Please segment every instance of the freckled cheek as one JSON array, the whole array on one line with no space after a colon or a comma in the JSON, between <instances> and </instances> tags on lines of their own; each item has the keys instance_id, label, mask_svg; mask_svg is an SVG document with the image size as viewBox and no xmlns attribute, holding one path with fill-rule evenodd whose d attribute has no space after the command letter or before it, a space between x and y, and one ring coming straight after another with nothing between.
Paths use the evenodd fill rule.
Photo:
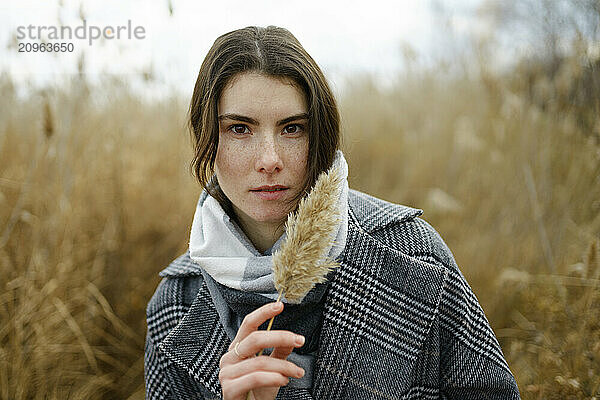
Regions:
<instances>
[{"instance_id":1,"label":"freckled cheek","mask_svg":"<svg viewBox=\"0 0 600 400\"><path fill-rule=\"evenodd\" d=\"M299 174L306 168L306 155L302 153L304 152L299 151L291 154L288 158L290 160L290 164L293 168L294 171Z\"/></svg>"},{"instance_id":2,"label":"freckled cheek","mask_svg":"<svg viewBox=\"0 0 600 400\"><path fill-rule=\"evenodd\" d=\"M225 143L219 143L219 144L215 161L221 175L226 176L231 179L239 178L248 168L249 163L248 150L244 151L243 147L234 143L225 141Z\"/></svg>"},{"instance_id":3,"label":"freckled cheek","mask_svg":"<svg viewBox=\"0 0 600 400\"><path fill-rule=\"evenodd\" d=\"M308 156L308 144L306 140L302 142L298 142L296 146L289 152L289 159L291 160L291 164L295 166L294 171L299 175L303 176L306 172L306 168Z\"/></svg>"}]
</instances>

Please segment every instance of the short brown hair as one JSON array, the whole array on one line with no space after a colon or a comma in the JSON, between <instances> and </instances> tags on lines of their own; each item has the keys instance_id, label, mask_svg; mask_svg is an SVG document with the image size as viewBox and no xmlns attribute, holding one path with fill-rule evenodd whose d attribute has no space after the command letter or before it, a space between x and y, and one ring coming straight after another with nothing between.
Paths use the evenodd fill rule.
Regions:
<instances>
[{"instance_id":1,"label":"short brown hair","mask_svg":"<svg viewBox=\"0 0 600 400\"><path fill-rule=\"evenodd\" d=\"M287 78L294 82L304 93L308 107L308 122L309 144L306 181L297 198L292 200L296 203L311 189L320 173L326 170L332 165L336 151L340 146L339 117L336 101L320 68L295 37L286 29L274 26L260 27L250 26L221 35L217 38L202 63L194 89L189 109L189 125L194 145L194 156L189 167L199 182L227 211L231 211L231 204L218 185L213 174L219 136L218 111L217 107L220 96L229 81L236 75L243 72L254 72L277 78Z\"/></svg>"}]
</instances>

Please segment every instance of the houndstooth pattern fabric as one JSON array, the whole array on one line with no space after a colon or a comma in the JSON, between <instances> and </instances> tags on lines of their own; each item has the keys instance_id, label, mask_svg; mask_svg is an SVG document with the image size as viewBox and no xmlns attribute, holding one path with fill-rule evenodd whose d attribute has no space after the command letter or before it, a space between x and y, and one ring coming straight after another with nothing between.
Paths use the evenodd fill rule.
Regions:
<instances>
[{"instance_id":1,"label":"houndstooth pattern fabric","mask_svg":"<svg viewBox=\"0 0 600 400\"><path fill-rule=\"evenodd\" d=\"M420 217L421 210L390 203L350 189L348 237L339 268L330 274L331 284L327 293L312 390L282 387L276 399L318 399L519 399L519 391L494 334L475 296L455 262L452 254L437 232ZM146 395L148 399L221 399L221 389L218 377L220 358L231 345L197 266L185 252L160 273L164 277L147 307L148 331L146 341L145 365Z\"/></svg>"}]
</instances>

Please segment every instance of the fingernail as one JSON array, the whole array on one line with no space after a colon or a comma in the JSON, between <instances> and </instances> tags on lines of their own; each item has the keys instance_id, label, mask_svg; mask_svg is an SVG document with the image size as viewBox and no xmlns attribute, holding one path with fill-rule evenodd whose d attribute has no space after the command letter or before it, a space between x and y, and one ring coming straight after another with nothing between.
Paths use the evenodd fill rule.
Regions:
<instances>
[{"instance_id":1,"label":"fingernail","mask_svg":"<svg viewBox=\"0 0 600 400\"><path fill-rule=\"evenodd\" d=\"M299 368L297 374L299 378L300 376L300 378L304 376L305 372L305 370L301 368Z\"/></svg>"},{"instance_id":2,"label":"fingernail","mask_svg":"<svg viewBox=\"0 0 600 400\"><path fill-rule=\"evenodd\" d=\"M279 310L281 307L282 303L278 302L272 304L272 309L275 310Z\"/></svg>"},{"instance_id":3,"label":"fingernail","mask_svg":"<svg viewBox=\"0 0 600 400\"><path fill-rule=\"evenodd\" d=\"M301 335L297 335L295 341L295 343L299 345L303 345L305 341L305 338Z\"/></svg>"}]
</instances>

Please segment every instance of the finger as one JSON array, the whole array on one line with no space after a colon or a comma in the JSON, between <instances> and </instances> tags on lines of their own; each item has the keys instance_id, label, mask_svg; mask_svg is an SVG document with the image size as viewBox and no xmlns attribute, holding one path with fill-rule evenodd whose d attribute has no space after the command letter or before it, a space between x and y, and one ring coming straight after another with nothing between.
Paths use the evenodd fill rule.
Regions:
<instances>
[{"instance_id":1,"label":"finger","mask_svg":"<svg viewBox=\"0 0 600 400\"><path fill-rule=\"evenodd\" d=\"M226 366L232 364L238 363L242 360L249 358L256 357L256 354L250 354L242 353L240 349L241 347L241 342L232 341L232 345L229 346L229 350L222 355L219 362L219 368L221 369ZM237 343L237 349L235 348Z\"/></svg>"},{"instance_id":2,"label":"finger","mask_svg":"<svg viewBox=\"0 0 600 400\"><path fill-rule=\"evenodd\" d=\"M230 365L220 370L220 380L232 380L257 371L276 372L284 376L300 378L304 375L304 369L303 369L290 361L269 357L271 356L261 356L250 359L247 359L234 365Z\"/></svg>"},{"instance_id":3,"label":"finger","mask_svg":"<svg viewBox=\"0 0 600 400\"><path fill-rule=\"evenodd\" d=\"M255 331L251 333L242 341L238 347L238 351L242 347L244 351L243 355L252 355L257 353L264 349L282 347L291 347L295 348L304 345L305 337L286 330L277 330L273 331Z\"/></svg>"},{"instance_id":4,"label":"finger","mask_svg":"<svg viewBox=\"0 0 600 400\"><path fill-rule=\"evenodd\" d=\"M230 346L229 350L231 350L237 341L241 341L252 332L257 330L264 322L277 315L283 311L283 303L279 301L280 302L272 302L264 305L246 315L240 326L236 335Z\"/></svg>"},{"instance_id":5,"label":"finger","mask_svg":"<svg viewBox=\"0 0 600 400\"><path fill-rule=\"evenodd\" d=\"M276 330L272 331L254 331L241 341L237 348L239 357L233 349L224 354L221 358L220 367L230 364L239 362L243 359L254 357L259 351L266 348L289 347L301 347L304 343L304 336L296 334L290 331L282 330Z\"/></svg>"},{"instance_id":6,"label":"finger","mask_svg":"<svg viewBox=\"0 0 600 400\"><path fill-rule=\"evenodd\" d=\"M277 347L271 352L270 357L286 360L288 356L293 352L294 347Z\"/></svg>"},{"instance_id":7,"label":"finger","mask_svg":"<svg viewBox=\"0 0 600 400\"><path fill-rule=\"evenodd\" d=\"M257 371L232 380L226 383L228 397L235 398L244 395L253 389L264 387L278 387L287 385L290 379L276 372Z\"/></svg>"}]
</instances>

